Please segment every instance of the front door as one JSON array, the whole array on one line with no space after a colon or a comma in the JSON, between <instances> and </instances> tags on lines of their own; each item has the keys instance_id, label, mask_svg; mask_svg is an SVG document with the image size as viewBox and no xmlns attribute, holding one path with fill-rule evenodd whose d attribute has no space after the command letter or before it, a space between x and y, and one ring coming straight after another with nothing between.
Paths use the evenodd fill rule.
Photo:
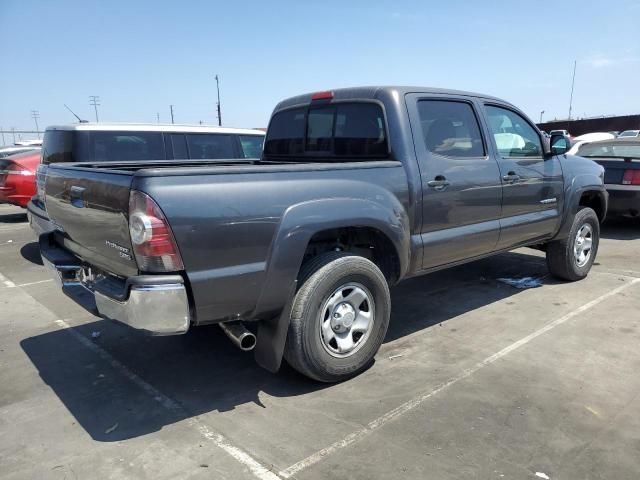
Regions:
<instances>
[{"instance_id":1,"label":"front door","mask_svg":"<svg viewBox=\"0 0 640 480\"><path fill-rule=\"evenodd\" d=\"M497 249L505 249L547 238L557 229L562 209L563 195L563 177L559 159L555 156L544 158L541 135L522 115L506 105L486 104L484 109L495 155L498 160L503 186L503 200L500 238Z\"/></svg>"},{"instance_id":2,"label":"front door","mask_svg":"<svg viewBox=\"0 0 640 480\"><path fill-rule=\"evenodd\" d=\"M407 99L414 140L422 180L422 215L423 269L429 269L482 255L494 251L499 237L499 221L501 213L501 189L500 173L496 160L488 152L487 145L478 121L475 102L471 98L463 96L427 96L419 94L410 94Z\"/></svg>"}]
</instances>

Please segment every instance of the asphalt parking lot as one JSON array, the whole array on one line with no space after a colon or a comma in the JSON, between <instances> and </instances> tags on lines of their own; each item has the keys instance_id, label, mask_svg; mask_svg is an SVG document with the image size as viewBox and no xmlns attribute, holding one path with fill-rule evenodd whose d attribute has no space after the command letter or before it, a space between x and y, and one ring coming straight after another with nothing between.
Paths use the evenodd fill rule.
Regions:
<instances>
[{"instance_id":1,"label":"asphalt parking lot","mask_svg":"<svg viewBox=\"0 0 640 480\"><path fill-rule=\"evenodd\" d=\"M95 478L364 479L465 478L638 479L640 466L640 221L618 221L605 225L596 265L587 279L577 283L560 283L547 276L543 255L525 249L406 282L394 289L391 328L373 367L356 379L337 385L319 385L285 367L275 376L255 366L252 356L234 348L217 326L197 329L184 336L150 338L90 315L59 292L44 270L23 210L0 204L0 477L5 478ZM541 288L518 290L497 281L500 277L545 276Z\"/></svg>"}]
</instances>

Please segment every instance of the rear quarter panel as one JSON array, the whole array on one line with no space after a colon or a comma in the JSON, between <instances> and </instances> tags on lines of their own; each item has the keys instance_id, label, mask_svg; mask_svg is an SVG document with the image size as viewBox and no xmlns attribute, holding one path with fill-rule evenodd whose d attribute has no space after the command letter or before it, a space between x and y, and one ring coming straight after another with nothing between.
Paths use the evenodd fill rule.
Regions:
<instances>
[{"instance_id":1,"label":"rear quarter panel","mask_svg":"<svg viewBox=\"0 0 640 480\"><path fill-rule=\"evenodd\" d=\"M368 162L367 164L311 165L280 168L276 166L225 170L199 174L195 168L184 175L138 176L132 187L146 192L157 201L170 223L183 259L187 278L191 288L198 324L238 318L247 319L265 318L281 308L295 278L307 240L317 231L344 224L347 218L363 225L372 218L382 226L386 223L389 234L399 233L398 244L408 252L410 226L407 212L410 204L405 170L400 162ZM278 240L278 262L273 255L276 236ZM348 210L352 207L359 209L359 216ZM357 198L359 207L352 206ZM283 274L274 274L275 268ZM263 296L268 288L270 293Z\"/></svg>"}]
</instances>

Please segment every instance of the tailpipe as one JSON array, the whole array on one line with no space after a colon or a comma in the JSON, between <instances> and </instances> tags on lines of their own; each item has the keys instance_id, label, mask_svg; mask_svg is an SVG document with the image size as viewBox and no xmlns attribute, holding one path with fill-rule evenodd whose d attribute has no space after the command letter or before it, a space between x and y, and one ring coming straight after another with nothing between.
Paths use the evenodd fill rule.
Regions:
<instances>
[{"instance_id":1,"label":"tailpipe","mask_svg":"<svg viewBox=\"0 0 640 480\"><path fill-rule=\"evenodd\" d=\"M239 321L227 322L219 323L220 327L237 347L244 351L252 351L256 344L256 336L251 332Z\"/></svg>"}]
</instances>

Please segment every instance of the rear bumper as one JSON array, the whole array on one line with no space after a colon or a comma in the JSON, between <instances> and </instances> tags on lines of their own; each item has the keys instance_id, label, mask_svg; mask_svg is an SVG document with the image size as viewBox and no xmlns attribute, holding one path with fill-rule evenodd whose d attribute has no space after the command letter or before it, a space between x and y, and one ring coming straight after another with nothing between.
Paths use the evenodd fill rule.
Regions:
<instances>
[{"instance_id":1,"label":"rear bumper","mask_svg":"<svg viewBox=\"0 0 640 480\"><path fill-rule=\"evenodd\" d=\"M44 265L63 292L75 301L95 314L107 319L119 321L132 327L156 335L181 334L187 332L190 324L190 315L188 298L186 289L181 275L145 275L130 277L125 280L101 274L94 274L91 268L71 253L52 242L50 234L40 235L40 250Z\"/></svg>"},{"instance_id":2,"label":"rear bumper","mask_svg":"<svg viewBox=\"0 0 640 480\"><path fill-rule=\"evenodd\" d=\"M53 223L49 219L45 210L32 200L27 203L27 215L30 225L36 236L40 236L41 234L54 231Z\"/></svg>"},{"instance_id":3,"label":"rear bumper","mask_svg":"<svg viewBox=\"0 0 640 480\"><path fill-rule=\"evenodd\" d=\"M622 185L606 184L605 186L609 194L608 213L612 215L629 215L636 216L640 215L640 187L633 185Z\"/></svg>"}]
</instances>

